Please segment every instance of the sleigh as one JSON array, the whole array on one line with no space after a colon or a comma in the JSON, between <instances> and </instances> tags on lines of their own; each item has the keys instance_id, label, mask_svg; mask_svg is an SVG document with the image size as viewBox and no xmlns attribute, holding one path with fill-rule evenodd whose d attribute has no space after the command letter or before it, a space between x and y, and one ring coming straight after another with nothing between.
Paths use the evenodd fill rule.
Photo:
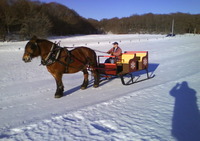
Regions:
<instances>
[{"instance_id":1,"label":"sleigh","mask_svg":"<svg viewBox=\"0 0 200 141\"><path fill-rule=\"evenodd\" d=\"M153 76L149 76L148 67L149 66L148 59L148 51L125 51L121 56L120 58L116 59L115 56L101 56L103 55L98 56L98 68L101 75L101 77L108 79L118 77L120 77L123 85L128 85L142 81L155 77ZM144 70L146 74L146 78L141 80L134 80L135 76L134 77L134 72L141 71ZM114 63L101 63L102 58L107 58L110 57L115 58ZM125 82L125 78L129 78L127 82Z\"/></svg>"}]
</instances>

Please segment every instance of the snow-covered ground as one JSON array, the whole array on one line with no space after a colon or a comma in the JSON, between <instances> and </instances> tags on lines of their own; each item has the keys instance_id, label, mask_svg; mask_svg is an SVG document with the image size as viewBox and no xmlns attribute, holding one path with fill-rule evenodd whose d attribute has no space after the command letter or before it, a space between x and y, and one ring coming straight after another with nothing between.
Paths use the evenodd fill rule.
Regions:
<instances>
[{"instance_id":1,"label":"snow-covered ground","mask_svg":"<svg viewBox=\"0 0 200 141\"><path fill-rule=\"evenodd\" d=\"M49 74L44 66L40 66L40 58L36 58L30 63L23 63L22 58L26 42L0 42L0 49L0 140L7 141L19 141L23 140L40 141L93 141L177 141L200 141L200 78L200 35L180 35L168 38L162 35L88 35L86 36L80 36L56 38L51 38L50 41L61 41L61 46L76 46L83 45L97 50L106 51L112 47L112 42L117 41L124 51L142 51L144 50L149 51L149 67L150 75L155 74L155 78L128 86L123 86L119 78L113 79L109 81L103 81L98 88L94 88L90 85L88 89L84 90L79 89L83 79L82 73L64 75L63 81L65 86L65 96L59 99L54 99L54 94L56 86L53 77ZM139 72L134 74L141 79L145 76L144 72Z\"/></svg>"}]
</instances>

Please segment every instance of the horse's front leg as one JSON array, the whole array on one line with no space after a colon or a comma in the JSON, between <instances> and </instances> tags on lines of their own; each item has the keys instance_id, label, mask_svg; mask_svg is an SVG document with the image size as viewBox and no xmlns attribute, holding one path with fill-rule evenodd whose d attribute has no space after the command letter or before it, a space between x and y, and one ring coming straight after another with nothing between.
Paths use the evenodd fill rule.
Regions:
<instances>
[{"instance_id":1,"label":"horse's front leg","mask_svg":"<svg viewBox=\"0 0 200 141\"><path fill-rule=\"evenodd\" d=\"M83 90L87 88L88 84L88 73L87 69L84 69L83 72L84 76L84 80L82 85L81 86L82 91Z\"/></svg>"},{"instance_id":2,"label":"horse's front leg","mask_svg":"<svg viewBox=\"0 0 200 141\"><path fill-rule=\"evenodd\" d=\"M57 89L56 88L55 98L59 98L63 96L64 87L62 81L62 75L60 74L57 74L53 75L56 81Z\"/></svg>"}]
</instances>

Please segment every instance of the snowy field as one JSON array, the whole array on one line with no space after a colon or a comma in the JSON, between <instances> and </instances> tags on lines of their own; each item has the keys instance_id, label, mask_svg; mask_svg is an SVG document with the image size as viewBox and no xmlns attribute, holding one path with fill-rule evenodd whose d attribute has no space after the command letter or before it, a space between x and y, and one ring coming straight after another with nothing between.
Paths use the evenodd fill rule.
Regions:
<instances>
[{"instance_id":1,"label":"snowy field","mask_svg":"<svg viewBox=\"0 0 200 141\"><path fill-rule=\"evenodd\" d=\"M83 79L82 73L64 75L63 80L65 88L64 97L57 99L53 98L56 87L54 79L48 72L44 66L40 66L40 58L36 58L30 63L23 63L22 58L26 42L0 42L0 136L0 140L5 141L104 141L200 141L200 56L200 35L178 35L175 37L166 37L162 35L88 35L86 36L80 36L56 38L50 38L51 41L61 41L61 46L78 46L83 45L97 50L106 51L112 47L112 42L117 41L120 47L125 51L149 51L149 75L155 74L155 78L128 86L123 86L119 78L113 79L109 81L103 81L98 88L94 88L90 85L87 90L79 90ZM144 72L139 72L134 74L141 79L145 76Z\"/></svg>"}]
</instances>

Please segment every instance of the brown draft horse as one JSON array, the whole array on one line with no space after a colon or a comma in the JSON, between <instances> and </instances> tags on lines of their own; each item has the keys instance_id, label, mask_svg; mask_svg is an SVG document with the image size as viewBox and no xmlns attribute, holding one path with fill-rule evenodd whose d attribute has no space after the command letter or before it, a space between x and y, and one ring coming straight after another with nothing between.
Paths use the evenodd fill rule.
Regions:
<instances>
[{"instance_id":1,"label":"brown draft horse","mask_svg":"<svg viewBox=\"0 0 200 141\"><path fill-rule=\"evenodd\" d=\"M91 70L94 77L94 87L98 87L99 85L99 75L97 69L97 60L95 51L89 48L85 47L77 47L70 51L65 48L60 47L56 44L44 39L39 39L35 36L26 44L24 54L22 60L25 62L31 62L32 58L40 56L41 58L41 64L46 65L47 69L52 75L55 79L56 80L57 88L55 95L55 98L59 98L63 96L64 87L62 81L62 77L64 73L75 73L81 71L83 72L84 76L84 80L82 86L81 84L81 89L86 89L88 85L88 73L87 69L89 68Z\"/></svg>"}]
</instances>

